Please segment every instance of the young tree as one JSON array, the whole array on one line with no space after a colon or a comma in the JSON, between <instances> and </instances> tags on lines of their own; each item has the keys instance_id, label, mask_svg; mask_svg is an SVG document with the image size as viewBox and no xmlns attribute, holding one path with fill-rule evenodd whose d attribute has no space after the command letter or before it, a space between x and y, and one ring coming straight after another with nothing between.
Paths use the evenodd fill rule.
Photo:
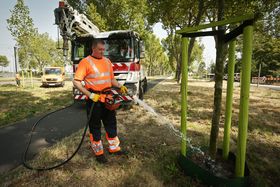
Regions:
<instances>
[{"instance_id":1,"label":"young tree","mask_svg":"<svg viewBox=\"0 0 280 187\"><path fill-rule=\"evenodd\" d=\"M31 17L29 15L30 12L28 7L24 4L24 0L17 0L17 2L13 9L14 10L10 10L11 14L11 18L7 19L8 26L8 30L12 33L11 34L19 45L23 45L29 37L33 35L36 29L34 27L33 21Z\"/></svg>"},{"instance_id":2,"label":"young tree","mask_svg":"<svg viewBox=\"0 0 280 187\"><path fill-rule=\"evenodd\" d=\"M218 0L216 5L213 3L208 6L206 13L207 16L210 21L217 21L235 16L240 15L240 12L245 13L255 13L260 12L264 14L268 13L275 9L279 9L279 2L275 0L266 1L262 0L250 1L235 1L231 0L227 1L222 0ZM214 106L211 129L209 151L211 156L214 157L216 153L218 133L219 133L219 128L221 108L222 92L222 83L224 68L224 63L226 55L225 47L227 46L223 42L223 35L217 35L215 38L217 54L216 52L215 82ZM213 28L213 30L219 29L224 33L227 28L225 27L219 27L217 28Z\"/></svg>"},{"instance_id":3,"label":"young tree","mask_svg":"<svg viewBox=\"0 0 280 187\"><path fill-rule=\"evenodd\" d=\"M19 47L19 63L22 68L25 68L25 64L23 64L24 60L28 58L28 55L30 55L30 50L29 52L31 38L36 34L36 30L34 27L33 21L31 17L29 15L30 12L28 7L24 4L24 0L17 0L17 2L12 11L10 9L11 15L9 19L7 19L8 27L8 29Z\"/></svg>"},{"instance_id":4,"label":"young tree","mask_svg":"<svg viewBox=\"0 0 280 187\"><path fill-rule=\"evenodd\" d=\"M32 18L29 15L29 8L25 5L23 0L18 0L12 11L11 9L11 17L7 21L9 30L16 41L19 47L18 53L19 55L19 63L22 69L37 69L41 72L44 66L56 65L63 66L63 57L62 52L57 49L55 42L51 39L47 33L41 34L37 30L34 26Z\"/></svg>"},{"instance_id":5,"label":"young tree","mask_svg":"<svg viewBox=\"0 0 280 187\"><path fill-rule=\"evenodd\" d=\"M220 115L221 111L222 91L223 76L224 72L224 67L225 53L224 53L226 46L223 39L223 35L225 32L225 27L223 26L218 26L218 30L222 31L217 35L216 40L216 56L215 77L215 82L214 101L214 105L212 117L212 121L210 139L209 151L211 158L215 158L216 154L217 144L217 139L219 131ZM218 0L217 3L218 11L217 16L217 20L219 21L224 19L224 11L225 1L223 0Z\"/></svg>"}]
</instances>

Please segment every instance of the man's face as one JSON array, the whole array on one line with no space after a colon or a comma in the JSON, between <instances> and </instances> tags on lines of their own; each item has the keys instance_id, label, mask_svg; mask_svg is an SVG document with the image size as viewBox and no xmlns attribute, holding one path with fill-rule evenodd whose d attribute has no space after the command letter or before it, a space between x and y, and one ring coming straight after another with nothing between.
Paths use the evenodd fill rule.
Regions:
<instances>
[{"instance_id":1,"label":"man's face","mask_svg":"<svg viewBox=\"0 0 280 187\"><path fill-rule=\"evenodd\" d=\"M93 54L94 57L98 58L102 58L104 54L105 49L105 45L101 43L98 43L97 46L92 48Z\"/></svg>"}]
</instances>

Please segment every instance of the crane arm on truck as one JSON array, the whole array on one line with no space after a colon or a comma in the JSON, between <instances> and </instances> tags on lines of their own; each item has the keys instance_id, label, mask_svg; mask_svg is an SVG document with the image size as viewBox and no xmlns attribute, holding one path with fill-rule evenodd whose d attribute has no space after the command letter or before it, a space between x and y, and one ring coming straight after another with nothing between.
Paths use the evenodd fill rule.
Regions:
<instances>
[{"instance_id":1,"label":"crane arm on truck","mask_svg":"<svg viewBox=\"0 0 280 187\"><path fill-rule=\"evenodd\" d=\"M81 14L67 3L67 1L60 1L59 3L59 7L54 10L55 18L55 24L58 25L59 30L61 35L63 39L63 52L64 56L67 56L67 52L69 48L68 46L68 42L69 40L73 40L78 36L85 34L95 34L99 33L99 31L98 27L91 22L84 14Z\"/></svg>"}]
</instances>

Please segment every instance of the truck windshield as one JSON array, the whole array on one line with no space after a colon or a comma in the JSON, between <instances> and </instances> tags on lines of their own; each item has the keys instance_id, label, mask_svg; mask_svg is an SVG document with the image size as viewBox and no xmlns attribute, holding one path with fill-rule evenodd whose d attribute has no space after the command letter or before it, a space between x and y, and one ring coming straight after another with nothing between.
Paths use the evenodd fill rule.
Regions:
<instances>
[{"instance_id":1,"label":"truck windshield","mask_svg":"<svg viewBox=\"0 0 280 187\"><path fill-rule=\"evenodd\" d=\"M61 69L51 68L46 68L45 70L45 74L48 75L52 74L59 75L61 74Z\"/></svg>"},{"instance_id":2,"label":"truck windshield","mask_svg":"<svg viewBox=\"0 0 280 187\"><path fill-rule=\"evenodd\" d=\"M131 39L106 39L104 40L105 44L105 49L104 56L108 57L112 62L129 61L131 61L134 57L134 52L132 43Z\"/></svg>"},{"instance_id":3,"label":"truck windshield","mask_svg":"<svg viewBox=\"0 0 280 187\"><path fill-rule=\"evenodd\" d=\"M130 38L117 38L111 39L105 38L107 39L103 39L105 43L105 47L104 56L108 58L113 62L117 62L132 61L134 57L135 53L134 51L132 39ZM73 49L72 59L75 64L78 64L81 59L91 54L91 42L85 41L81 41L79 42L75 42L72 49Z\"/></svg>"}]
</instances>

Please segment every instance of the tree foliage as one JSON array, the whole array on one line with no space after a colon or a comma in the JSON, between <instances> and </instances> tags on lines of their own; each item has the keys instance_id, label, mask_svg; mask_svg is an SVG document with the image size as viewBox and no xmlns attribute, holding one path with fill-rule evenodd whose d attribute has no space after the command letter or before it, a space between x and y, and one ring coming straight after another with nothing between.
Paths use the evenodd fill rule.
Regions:
<instances>
[{"instance_id":1,"label":"tree foliage","mask_svg":"<svg viewBox=\"0 0 280 187\"><path fill-rule=\"evenodd\" d=\"M138 32L142 36L146 36L146 31L147 25L145 22L148 9L146 1L140 0L105 0L101 1L97 0L87 0L87 14L90 20L98 26L99 26L101 30L125 30L129 29Z\"/></svg>"},{"instance_id":2,"label":"tree foliage","mask_svg":"<svg viewBox=\"0 0 280 187\"><path fill-rule=\"evenodd\" d=\"M160 0L158 1L148 0L149 7L151 7L149 13L149 19L150 24L158 22L162 23L164 28L171 37L170 37L169 41L169 45L173 48L173 52L176 51L176 45L177 41L176 40L175 31L179 28L188 27L192 26L197 25L204 19L203 12L205 11L206 3L202 0L193 1L185 0L173 0L175 1ZM176 57L180 57L180 51L179 49L175 55L169 58L176 60L176 72L175 77L179 83L181 72L181 59ZM188 54L188 58L190 58L193 47L195 42L195 38L191 38L188 48L189 49ZM193 62L190 59L189 62Z\"/></svg>"},{"instance_id":3,"label":"tree foliage","mask_svg":"<svg viewBox=\"0 0 280 187\"><path fill-rule=\"evenodd\" d=\"M253 50L252 65L252 76L258 76L258 71L260 63L262 67L261 76L271 75L275 76L279 76L280 67L279 60L279 39L280 27L279 29L280 21L280 2L273 1L269 1L264 4L263 5L264 1L258 1L258 3L254 2L249 10L254 12L261 11L262 14L259 20L255 23L254 30ZM241 55L242 47L242 36L237 39L237 50ZM241 60L242 59L238 58L236 63L235 72L240 72L241 68ZM247 9L243 10L247 12ZM227 71L224 72L227 73Z\"/></svg>"},{"instance_id":4,"label":"tree foliage","mask_svg":"<svg viewBox=\"0 0 280 187\"><path fill-rule=\"evenodd\" d=\"M180 61L181 57L181 37L178 35L169 35L168 37L162 40L162 44L168 56L169 62L170 65L173 71L175 71L175 68L178 72L178 68L176 68L177 62L178 61ZM194 66L202 63L203 59L203 54L204 46L202 45L196 40L194 43L194 46L192 51L191 56L189 60L189 71L192 72L197 71L197 68Z\"/></svg>"},{"instance_id":5,"label":"tree foliage","mask_svg":"<svg viewBox=\"0 0 280 187\"><path fill-rule=\"evenodd\" d=\"M11 34L18 43L18 44L23 45L29 37L33 35L35 31L35 30L32 18L29 15L30 12L28 7L24 4L24 0L17 0L17 2L13 10L10 10L11 14L11 16L8 20L7 18L8 27L8 31L9 30Z\"/></svg>"},{"instance_id":6,"label":"tree foliage","mask_svg":"<svg viewBox=\"0 0 280 187\"><path fill-rule=\"evenodd\" d=\"M40 71L42 71L44 66L64 66L62 51L57 49L56 47L56 43L51 39L47 33L43 33L43 34L36 33L35 36L31 37L30 39L30 43L27 45L21 46L19 49L19 62L20 66L24 69L32 69L30 68L36 69Z\"/></svg>"},{"instance_id":7,"label":"tree foliage","mask_svg":"<svg viewBox=\"0 0 280 187\"><path fill-rule=\"evenodd\" d=\"M254 40L253 56L252 71L252 76L257 76L258 74L258 68L261 63L262 68L261 75L262 76L270 75L275 76L280 76L280 39L269 36L262 33L257 33L256 32L255 37L259 39Z\"/></svg>"},{"instance_id":8,"label":"tree foliage","mask_svg":"<svg viewBox=\"0 0 280 187\"><path fill-rule=\"evenodd\" d=\"M174 72L175 71L177 70L177 62L180 61L181 55L181 37L178 35L168 35L168 37L162 40L162 44L168 56L170 66Z\"/></svg>"},{"instance_id":9,"label":"tree foliage","mask_svg":"<svg viewBox=\"0 0 280 187\"><path fill-rule=\"evenodd\" d=\"M6 56L4 55L0 55L0 66L5 67L7 67L9 63L9 62Z\"/></svg>"},{"instance_id":10,"label":"tree foliage","mask_svg":"<svg viewBox=\"0 0 280 187\"><path fill-rule=\"evenodd\" d=\"M18 0L16 4L11 12L11 17L7 21L9 30L16 41L18 46L19 63L22 69L36 69L42 71L44 66L56 65L63 66L63 56L61 51L56 48L56 43L46 33L42 34L38 33L38 30L34 26L32 18L29 15L29 8L25 5L23 0Z\"/></svg>"},{"instance_id":11,"label":"tree foliage","mask_svg":"<svg viewBox=\"0 0 280 187\"><path fill-rule=\"evenodd\" d=\"M148 75L161 75L165 73L170 71L171 69L168 63L168 58L163 48L160 43L160 40L153 34L148 34L146 39L145 48L146 50L144 64L147 68Z\"/></svg>"}]
</instances>

